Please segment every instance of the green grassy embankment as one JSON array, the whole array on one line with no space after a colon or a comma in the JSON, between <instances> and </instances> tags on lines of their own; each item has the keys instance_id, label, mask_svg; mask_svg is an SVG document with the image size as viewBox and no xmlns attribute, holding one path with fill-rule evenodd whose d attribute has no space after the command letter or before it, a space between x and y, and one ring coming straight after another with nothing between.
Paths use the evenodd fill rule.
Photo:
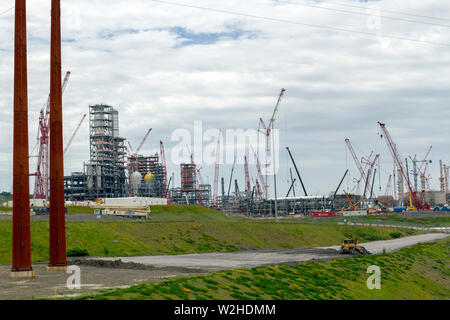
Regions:
<instances>
[{"instance_id":1,"label":"green grassy embankment","mask_svg":"<svg viewBox=\"0 0 450 320\"><path fill-rule=\"evenodd\" d=\"M95 209L94 208L79 206L68 206L66 207L69 214L93 214ZM0 211L7 212L12 212L14 208L10 207L0 207ZM31 209L33 208L32 206ZM40 207L35 207L38 208Z\"/></svg>"},{"instance_id":2,"label":"green grassy embankment","mask_svg":"<svg viewBox=\"0 0 450 320\"><path fill-rule=\"evenodd\" d=\"M306 299L311 300L379 300L383 299L396 300L450 299L450 277L449 252L450 240L434 243L420 244L394 253L375 256L366 256L334 260L325 262L307 262L292 266L286 265L220 272L187 278L177 278L153 284L144 284L125 289L114 289L84 297L82 299L102 300L107 299L148 299L165 300L170 299L209 300L213 299L286 300ZM368 277L367 268L372 265L381 267L381 290L368 290L366 283Z\"/></svg>"},{"instance_id":3,"label":"green grassy embankment","mask_svg":"<svg viewBox=\"0 0 450 320\"><path fill-rule=\"evenodd\" d=\"M267 220L257 221L241 218L231 217L216 211L198 207L172 206L168 207L152 207L152 220L141 222L103 222L99 221L85 222L67 222L67 249L79 248L87 250L90 256L125 256L179 254L217 252L231 252L245 249L258 248L285 249L301 247L310 247L336 245L345 237L351 236L357 238L361 242L392 239L402 236L417 234L415 230L406 230L389 228L357 227L334 225L321 225L293 223L289 221L279 221ZM32 221L31 226L32 250L32 257L35 262L48 260L48 221ZM11 262L12 221L0 221L0 264L7 264Z\"/></svg>"},{"instance_id":4,"label":"green grassy embankment","mask_svg":"<svg viewBox=\"0 0 450 320\"><path fill-rule=\"evenodd\" d=\"M424 217L404 216L401 214L392 214L374 215L355 217L344 217L318 218L309 217L301 218L302 223L306 223L332 224L348 222L349 223L380 224L387 225L394 225L412 227L423 227L427 228L434 227L450 227L450 212L447 217Z\"/></svg>"}]
</instances>

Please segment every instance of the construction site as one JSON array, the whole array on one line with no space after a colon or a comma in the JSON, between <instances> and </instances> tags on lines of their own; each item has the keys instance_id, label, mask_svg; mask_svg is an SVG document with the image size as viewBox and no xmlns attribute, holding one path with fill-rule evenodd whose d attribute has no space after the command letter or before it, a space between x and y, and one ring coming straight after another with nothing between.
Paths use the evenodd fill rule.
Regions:
<instances>
[{"instance_id":1,"label":"construction site","mask_svg":"<svg viewBox=\"0 0 450 320\"><path fill-rule=\"evenodd\" d=\"M410 91L402 98L405 87L396 88L394 103L388 88L378 91L377 84L404 82L401 74L367 82L355 89L353 72L337 65L356 62L354 49L347 59L339 57L329 66L317 69L316 61L305 57L309 50L282 50L277 32L288 32L285 41L292 41L291 29L243 35L239 32L196 33L188 28L176 27L130 29L100 29L84 34L83 49L66 51L71 71L63 72L63 48L77 42L78 31L68 38L62 36L61 0L49 2L50 30L48 65L44 68L51 87L38 87L40 78L30 71L33 90L28 90L28 60L40 55L27 53L27 0L15 0L15 5L0 15L14 12L7 22L14 34L10 72L13 89L12 161L7 170L12 179L11 192L1 192L0 223L0 268L0 299L155 300L262 300L306 300L449 299L450 166L444 149L447 144L426 133L426 114L414 123L409 114L419 118L420 101L429 101L429 93L418 99ZM213 20L230 15L244 19L311 27L316 25L173 2L152 0L141 2L132 14L147 13L136 25L148 20L150 9L176 5L175 20L191 17L196 10L214 12ZM265 47L253 49L243 64L253 64L253 53L262 56L258 70L271 70L264 74L253 71L236 77L220 64L228 59L233 65L244 56L240 48L260 37ZM193 315L207 318L208 308L174 303L162 312L174 318ZM225 51L238 40L235 62L228 51L222 59L207 49L217 44ZM190 72L179 71L193 55L201 63L214 59L213 69L197 63ZM86 56L95 75L95 87L77 55ZM348 77L348 93L331 74L332 68ZM270 11L290 5L312 7L308 4L279 1L268 4ZM436 45L431 41L384 35L391 40ZM273 315L284 307L275 303L259 312ZM111 3L103 23L111 12L119 16L126 10ZM388 118L394 106L404 103L409 112L394 110L400 116ZM154 31L147 40L155 55L144 53L147 42L137 38ZM324 64L329 58L331 45L317 55ZM380 38L380 33L353 31L359 35ZM102 69L100 60L113 57L113 64ZM38 135L30 144L29 122ZM130 51L124 49L122 35L129 36ZM29 104L47 101L42 108L30 109ZM255 315L253 305L246 305L245 315ZM284 51L296 51L291 60L283 58ZM239 23L224 19L225 26L235 28ZM263 57L271 48L278 59ZM382 43L380 54L392 59ZM299 65L305 82L297 82ZM134 59L145 61L132 70ZM357 103L359 108L343 108L348 103ZM329 28L335 32L350 32L344 28ZM225 73L226 85L216 79ZM100 45L100 53L86 47ZM174 67L170 76L160 71ZM428 16L408 14L416 20ZM384 111L374 110L388 101ZM411 96L417 104L411 113ZM124 50L131 56L118 59ZM371 105L375 95L383 98ZM32 44L41 37L32 34ZM160 311L161 303L155 302L155 310ZM369 9L353 4L352 9ZM326 92L316 90L322 83ZM219 314L211 307L209 315ZM184 89L190 94L177 96Z\"/></svg>"},{"instance_id":2,"label":"construction site","mask_svg":"<svg viewBox=\"0 0 450 320\"><path fill-rule=\"evenodd\" d=\"M443 164L442 160L438 162L440 173L440 190L432 190L430 186L430 167L436 164L429 157L432 150L431 145L422 159L409 157L403 160L385 124L379 123L382 138L386 141L394 166L385 183L385 190L376 195L374 185L381 156L373 151L368 156L358 155L349 138L344 140L359 175L353 178L351 189L343 188L342 185L349 172L347 168L341 181L336 181L336 188L332 193L325 195L309 195L300 173L301 168L296 162L290 149L285 147L291 161L289 181L290 185L286 195L269 195L268 189L274 185L268 181L272 176L264 175L263 170L269 167L270 163L262 163L261 157L252 149L257 176L251 178L248 157L244 156L244 178L235 175L236 160L227 176L220 177L220 160L221 141L217 141L213 185L205 183L201 173L201 168L194 161L194 154L190 153L190 163L182 163L179 167L180 186L174 186L175 174L168 176L164 145L160 140L160 152L150 155L141 154L141 150L153 129L148 128L136 151L127 138L120 136L119 130L120 124L119 109L106 105L90 105L88 109L88 116L84 115L72 135L64 150L65 153L75 138L85 118L89 120L89 141L90 159L79 166L81 170L63 178L65 201L78 204L103 203L105 199L139 197L163 199L169 204L198 205L237 215L253 217L267 217L316 214L320 216L374 214L384 212L425 210L446 211L449 198L449 174L450 166ZM35 148L38 158L36 172L30 175L35 177L34 192L34 200L48 200L49 188L49 127L48 110L42 110L39 120L39 132L38 143ZM258 132L265 140L266 159L271 157L271 134L281 101L287 90L282 88L268 125L260 118ZM68 71L62 85L63 91L69 81L70 73Z\"/></svg>"}]
</instances>

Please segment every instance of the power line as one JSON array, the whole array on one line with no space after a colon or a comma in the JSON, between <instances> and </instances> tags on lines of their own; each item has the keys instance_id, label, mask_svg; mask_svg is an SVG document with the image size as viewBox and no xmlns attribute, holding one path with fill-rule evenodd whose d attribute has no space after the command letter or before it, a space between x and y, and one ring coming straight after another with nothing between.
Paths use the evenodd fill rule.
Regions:
<instances>
[{"instance_id":1,"label":"power line","mask_svg":"<svg viewBox=\"0 0 450 320\"><path fill-rule=\"evenodd\" d=\"M276 2L297 6L306 7L325 10L344 13L363 16L373 16L372 14L368 13L358 12L345 10L321 6L317 5L305 4L295 2L279 0L272 0ZM437 23L412 20L394 17L389 16L379 15L379 17L384 19L411 23L428 25L445 27L450 28L450 25Z\"/></svg>"},{"instance_id":2,"label":"power line","mask_svg":"<svg viewBox=\"0 0 450 320\"><path fill-rule=\"evenodd\" d=\"M314 24L304 23L276 18L261 16L226 10L192 5L180 3L161 0L149 0L151 1L175 6L192 8L197 9L239 16L269 21L274 22L286 23L288 24L305 26L315 28L330 30L341 32L353 33L358 34L375 37L380 37L414 42L419 43L449 47L450 47L450 43L446 43L423 40L387 34L381 34L336 27Z\"/></svg>"},{"instance_id":3,"label":"power line","mask_svg":"<svg viewBox=\"0 0 450 320\"><path fill-rule=\"evenodd\" d=\"M14 6L13 6L8 9L2 12L0 12L0 16L5 14L9 12L16 7Z\"/></svg>"},{"instance_id":4,"label":"power line","mask_svg":"<svg viewBox=\"0 0 450 320\"><path fill-rule=\"evenodd\" d=\"M407 16L423 18L437 20L446 21L450 21L450 19L432 16L422 15L405 12L400 11L388 10L383 8L383 10L382 11L390 13L398 14ZM354 5L337 1L327 1L328 4L339 6L349 7L362 9L366 9L369 7Z\"/></svg>"}]
</instances>

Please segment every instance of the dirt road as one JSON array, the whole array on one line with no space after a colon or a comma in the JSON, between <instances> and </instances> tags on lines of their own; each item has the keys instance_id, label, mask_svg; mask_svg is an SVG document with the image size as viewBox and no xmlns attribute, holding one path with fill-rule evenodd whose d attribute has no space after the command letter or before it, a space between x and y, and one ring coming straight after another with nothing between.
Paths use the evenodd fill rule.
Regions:
<instances>
[{"instance_id":1,"label":"dirt road","mask_svg":"<svg viewBox=\"0 0 450 320\"><path fill-rule=\"evenodd\" d=\"M225 253L190 254L186 255L166 256L155 256L123 257L119 258L124 262L130 262L162 268L169 267L181 267L214 271L229 269L245 268L249 268L266 265L293 263L315 260L326 260L341 257L338 252L339 246L322 248L305 248L286 250L253 250L239 252ZM361 244L372 253L377 254L383 253L383 249L387 252L391 252L420 243L441 240L449 236L448 234L440 233L420 235L385 241L378 241ZM97 258L101 260L111 261L118 258Z\"/></svg>"},{"instance_id":2,"label":"dirt road","mask_svg":"<svg viewBox=\"0 0 450 320\"><path fill-rule=\"evenodd\" d=\"M0 299L23 299L62 296L79 295L85 293L113 287L126 287L144 282L157 282L170 277L191 275L229 269L257 267L257 266L296 263L304 261L333 259L344 256L338 254L338 246L323 248L304 248L278 251L272 250L257 250L232 253L215 253L172 256L157 256L110 258L92 258L73 261L71 264L78 265L81 270L81 290L69 290L66 286L67 279L70 275L63 272L47 272L45 263L34 264L36 275L35 279L21 280L13 280L8 277L10 265L0 265ZM379 241L363 244L372 253L390 252L414 245L418 243L431 242L448 238L448 234L433 233L385 241Z\"/></svg>"}]
</instances>

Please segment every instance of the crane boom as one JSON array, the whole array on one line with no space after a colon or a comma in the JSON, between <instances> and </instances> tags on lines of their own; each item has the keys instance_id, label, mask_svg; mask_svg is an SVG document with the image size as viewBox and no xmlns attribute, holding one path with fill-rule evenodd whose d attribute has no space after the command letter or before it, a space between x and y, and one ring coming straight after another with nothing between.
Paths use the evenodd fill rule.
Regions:
<instances>
[{"instance_id":1,"label":"crane boom","mask_svg":"<svg viewBox=\"0 0 450 320\"><path fill-rule=\"evenodd\" d=\"M308 196L306 189L304 185L298 169L293 157L289 148L290 147L286 147L286 148L288 152L295 169L300 182L305 195L306 196Z\"/></svg>"},{"instance_id":2,"label":"crane boom","mask_svg":"<svg viewBox=\"0 0 450 320\"><path fill-rule=\"evenodd\" d=\"M387 185L386 184L385 195L391 195L392 178L392 174L390 174Z\"/></svg>"},{"instance_id":3,"label":"crane boom","mask_svg":"<svg viewBox=\"0 0 450 320\"><path fill-rule=\"evenodd\" d=\"M150 128L147 132L143 139L142 140L140 144L135 153L136 154L138 154L141 149L143 146L149 135L152 130L152 128Z\"/></svg>"},{"instance_id":4,"label":"crane boom","mask_svg":"<svg viewBox=\"0 0 450 320\"><path fill-rule=\"evenodd\" d=\"M45 123L47 126L49 120L50 108L50 94L49 94L46 107L45 114ZM63 81L62 88L62 92L63 94L67 86L71 73L72 72L68 71L67 72Z\"/></svg>"},{"instance_id":5,"label":"crane boom","mask_svg":"<svg viewBox=\"0 0 450 320\"><path fill-rule=\"evenodd\" d=\"M358 158L349 139L347 138L345 141L350 152L359 171L364 182L365 183L367 184L367 178L364 170L362 167L361 163Z\"/></svg>"},{"instance_id":6,"label":"crane boom","mask_svg":"<svg viewBox=\"0 0 450 320\"><path fill-rule=\"evenodd\" d=\"M263 188L262 189L262 190L265 194L266 192L265 186L266 186L264 178L262 174L260 163L257 155L253 147L251 147L254 154L255 161L257 169L259 179L261 183Z\"/></svg>"},{"instance_id":7,"label":"crane boom","mask_svg":"<svg viewBox=\"0 0 450 320\"><path fill-rule=\"evenodd\" d=\"M165 151L164 146L162 140L160 140L160 154L162 167L163 179L163 186L164 194L165 198L169 199L169 187L167 181L167 169L166 162Z\"/></svg>"},{"instance_id":8,"label":"crane boom","mask_svg":"<svg viewBox=\"0 0 450 320\"><path fill-rule=\"evenodd\" d=\"M265 179L260 181L264 182L264 190L266 198L268 197L268 191L269 187L268 182L269 160L271 156L270 137L271 132L273 128L274 123L276 119L275 118L279 108L280 103L287 89L282 88L279 95L277 102L272 115L268 124L267 127L261 117L260 120L260 124L264 129L263 131L259 130L264 134L266 139L265 147Z\"/></svg>"},{"instance_id":9,"label":"crane boom","mask_svg":"<svg viewBox=\"0 0 450 320\"><path fill-rule=\"evenodd\" d=\"M270 132L270 129L272 125L275 121L275 117L278 111L281 100L283 97L285 93L286 89L282 88L278 99L274 110L268 126L267 128Z\"/></svg>"},{"instance_id":10,"label":"crane boom","mask_svg":"<svg viewBox=\"0 0 450 320\"><path fill-rule=\"evenodd\" d=\"M79 123L76 128L67 144L63 151L63 154L65 154L72 143L82 124L87 115L85 113L84 115Z\"/></svg>"},{"instance_id":11,"label":"crane boom","mask_svg":"<svg viewBox=\"0 0 450 320\"><path fill-rule=\"evenodd\" d=\"M419 198L417 196L416 192L412 189L411 183L404 166L401 160L399 153L395 144L393 141L391 136L384 123L378 122L383 133L388 147L390 151L394 161L399 169L403 177L407 184L411 196L417 209L422 209L423 205Z\"/></svg>"},{"instance_id":12,"label":"crane boom","mask_svg":"<svg viewBox=\"0 0 450 320\"><path fill-rule=\"evenodd\" d=\"M215 168L214 177L214 190L213 203L212 207L215 209L217 208L217 204L218 186L219 169L220 155L220 133L217 141L216 156Z\"/></svg>"},{"instance_id":13,"label":"crane boom","mask_svg":"<svg viewBox=\"0 0 450 320\"><path fill-rule=\"evenodd\" d=\"M245 191L250 192L251 190L251 185L250 181L249 170L247 158L248 157L244 156L244 166L245 172L246 186L247 190Z\"/></svg>"},{"instance_id":14,"label":"crane boom","mask_svg":"<svg viewBox=\"0 0 450 320\"><path fill-rule=\"evenodd\" d=\"M427 162L427 160L432 150L432 146L430 146L420 166L418 170L420 174L421 172L422 174L422 170L424 166Z\"/></svg>"}]
</instances>

